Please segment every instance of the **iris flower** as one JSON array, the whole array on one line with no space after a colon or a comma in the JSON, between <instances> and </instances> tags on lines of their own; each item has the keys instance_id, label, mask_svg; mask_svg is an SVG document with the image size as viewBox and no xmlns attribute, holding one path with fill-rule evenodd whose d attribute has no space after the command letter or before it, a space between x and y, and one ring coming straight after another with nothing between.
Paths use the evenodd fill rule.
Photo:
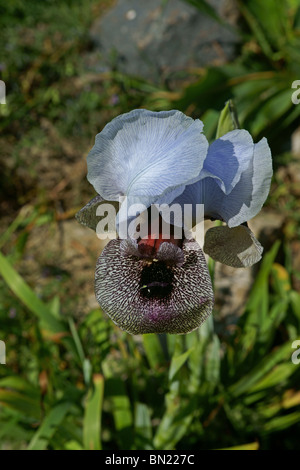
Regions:
<instances>
[{"instance_id":1,"label":"iris flower","mask_svg":"<svg viewBox=\"0 0 300 470\"><path fill-rule=\"evenodd\" d=\"M268 194L272 175L272 164L270 150L266 138L255 144L247 130L235 130L226 134L209 145L203 132L203 122L193 119L176 110L157 112L140 109L119 116L111 121L96 137L95 144L88 156L88 180L99 194L76 215L78 221L96 230L96 210L99 205L110 203L118 209L116 224L118 231L122 221L127 223L136 216L129 215L118 202L125 197L128 205L141 203L149 210L156 204L178 204L184 212L187 203L192 207L192 219L196 221L196 204L204 204L204 218L223 221L227 224L207 230L203 250L216 260L234 267L248 267L260 260L263 249L248 227L246 222L259 212ZM177 222L173 220L166 239L164 231L166 227L159 216L158 230L152 234L150 212L146 212L148 233L134 238L130 233L126 239L116 238L107 244L97 262L95 280L95 291L97 299L104 312L122 329L132 334L157 333L187 333L199 327L211 313L214 301L212 285L204 255L199 245L194 239L187 237L182 226L180 238L174 236Z\"/></svg>"}]
</instances>

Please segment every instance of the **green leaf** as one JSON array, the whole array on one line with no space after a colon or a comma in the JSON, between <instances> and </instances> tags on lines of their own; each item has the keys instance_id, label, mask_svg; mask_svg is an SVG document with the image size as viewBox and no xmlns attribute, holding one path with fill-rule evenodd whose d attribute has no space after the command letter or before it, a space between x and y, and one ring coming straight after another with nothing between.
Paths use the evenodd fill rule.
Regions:
<instances>
[{"instance_id":1,"label":"green leaf","mask_svg":"<svg viewBox=\"0 0 300 470\"><path fill-rule=\"evenodd\" d=\"M111 403L111 409L114 420L115 428L117 432L117 438L121 448L129 450L131 448L133 439L133 419L130 401L125 389L124 382L120 377L115 377L112 372L109 366L109 362L105 360L102 364L105 380L106 380L105 395Z\"/></svg>"},{"instance_id":2,"label":"green leaf","mask_svg":"<svg viewBox=\"0 0 300 470\"><path fill-rule=\"evenodd\" d=\"M20 413L26 417L30 418L35 420L40 419L41 414L41 410L39 401L35 398L13 390L0 389L0 403L4 406L14 410Z\"/></svg>"},{"instance_id":3,"label":"green leaf","mask_svg":"<svg viewBox=\"0 0 300 470\"><path fill-rule=\"evenodd\" d=\"M30 383L24 379L18 376L9 376L1 379L0 380L0 388L5 388L14 390L22 393L38 400L40 399L40 395L39 390Z\"/></svg>"},{"instance_id":4,"label":"green leaf","mask_svg":"<svg viewBox=\"0 0 300 470\"><path fill-rule=\"evenodd\" d=\"M293 363L284 363L276 366L265 376L252 387L249 391L249 393L257 392L258 391L280 385L283 385L286 380L294 373L295 373L297 369Z\"/></svg>"},{"instance_id":5,"label":"green leaf","mask_svg":"<svg viewBox=\"0 0 300 470\"><path fill-rule=\"evenodd\" d=\"M233 385L229 387L229 393L236 397L249 392L257 383L277 365L284 361L289 361L291 356L291 347L290 343L287 343L282 346L276 349L270 353L261 361L247 374L240 379Z\"/></svg>"},{"instance_id":6,"label":"green leaf","mask_svg":"<svg viewBox=\"0 0 300 470\"><path fill-rule=\"evenodd\" d=\"M27 450L43 450L47 449L52 438L67 414L73 404L66 402L68 403L62 403L52 408L35 434L29 444Z\"/></svg>"},{"instance_id":7,"label":"green leaf","mask_svg":"<svg viewBox=\"0 0 300 470\"><path fill-rule=\"evenodd\" d=\"M239 1L239 8L241 12L245 18L253 32L257 40L263 51L267 57L272 58L273 54L272 48L266 35L264 27L260 23L257 18L247 6L243 2ZM269 16L270 12L267 12L267 16ZM273 11L274 7L272 10Z\"/></svg>"},{"instance_id":8,"label":"green leaf","mask_svg":"<svg viewBox=\"0 0 300 470\"><path fill-rule=\"evenodd\" d=\"M171 392L166 398L168 403L167 408L160 423L154 438L154 443L155 449L162 450L173 450L178 442L185 436L188 431L196 411L196 402L195 397L181 403L179 397L174 397Z\"/></svg>"},{"instance_id":9,"label":"green leaf","mask_svg":"<svg viewBox=\"0 0 300 470\"><path fill-rule=\"evenodd\" d=\"M210 343L207 345L205 353L205 377L207 382L209 386L213 386L219 382L220 376L220 364L221 360L220 351L220 342L218 337L214 334Z\"/></svg>"},{"instance_id":10,"label":"green leaf","mask_svg":"<svg viewBox=\"0 0 300 470\"><path fill-rule=\"evenodd\" d=\"M179 109L185 109L192 103L197 105L202 113L213 107L219 109L224 106L224 104L230 95L231 95L228 89L228 77L230 73L227 68L219 68L215 67L206 69L203 75L199 81L185 88L183 95L178 101L174 102L174 106Z\"/></svg>"},{"instance_id":11,"label":"green leaf","mask_svg":"<svg viewBox=\"0 0 300 470\"><path fill-rule=\"evenodd\" d=\"M93 378L93 388L89 391L87 399L85 406L84 421L83 426L83 434L84 448L87 450L102 450L101 439L101 418L103 402L104 388L104 377L99 374L95 374Z\"/></svg>"},{"instance_id":12,"label":"green leaf","mask_svg":"<svg viewBox=\"0 0 300 470\"><path fill-rule=\"evenodd\" d=\"M179 355L176 355L176 351L172 358L172 359L169 371L169 380L172 381L177 373L184 364L192 352L194 348L192 347L183 353Z\"/></svg>"},{"instance_id":13,"label":"green leaf","mask_svg":"<svg viewBox=\"0 0 300 470\"><path fill-rule=\"evenodd\" d=\"M26 221L27 224L31 223L34 219L36 216L36 212L33 208L28 206L24 206L20 211L16 218L14 220L4 233L1 234L0 239L0 250L4 244L8 241L9 241L12 235L19 227L21 225Z\"/></svg>"},{"instance_id":14,"label":"green leaf","mask_svg":"<svg viewBox=\"0 0 300 470\"><path fill-rule=\"evenodd\" d=\"M267 433L276 432L289 428L293 425L299 423L300 419L300 412L296 410L296 412L288 414L288 415L277 417L270 420L265 424L264 428L264 432Z\"/></svg>"},{"instance_id":15,"label":"green leaf","mask_svg":"<svg viewBox=\"0 0 300 470\"><path fill-rule=\"evenodd\" d=\"M184 0L188 3L189 3L194 6L199 10L209 16L215 20L220 23L222 23L222 21L221 19L214 8L206 1L204 0Z\"/></svg>"},{"instance_id":16,"label":"green leaf","mask_svg":"<svg viewBox=\"0 0 300 470\"><path fill-rule=\"evenodd\" d=\"M57 295L53 297L49 303L49 308L54 317L55 317L58 319L59 319L60 313L60 299L58 295Z\"/></svg>"},{"instance_id":17,"label":"green leaf","mask_svg":"<svg viewBox=\"0 0 300 470\"><path fill-rule=\"evenodd\" d=\"M153 450L152 438L152 434L151 413L149 408L146 404L137 402L135 405L135 418L134 422L135 434L135 444L138 450Z\"/></svg>"},{"instance_id":18,"label":"green leaf","mask_svg":"<svg viewBox=\"0 0 300 470\"><path fill-rule=\"evenodd\" d=\"M28 285L11 265L0 251L0 273L9 287L31 312L35 314L50 331L57 333L66 331L66 326L61 322L57 320L48 306L40 300Z\"/></svg>"},{"instance_id":19,"label":"green leaf","mask_svg":"<svg viewBox=\"0 0 300 470\"><path fill-rule=\"evenodd\" d=\"M143 335L143 343L146 355L147 358L150 365L153 369L157 368L162 364L166 361L165 360L161 344L158 335L154 334L147 334Z\"/></svg>"},{"instance_id":20,"label":"green leaf","mask_svg":"<svg viewBox=\"0 0 300 470\"><path fill-rule=\"evenodd\" d=\"M220 138L221 137L227 133L231 131L239 128L239 126L236 109L234 105L232 100L228 100L230 101L227 101L223 110L221 111L219 119L218 124L216 135L216 139Z\"/></svg>"},{"instance_id":21,"label":"green leaf","mask_svg":"<svg viewBox=\"0 0 300 470\"><path fill-rule=\"evenodd\" d=\"M267 285L268 278L270 274L271 270L273 264L279 249L280 245L280 241L276 241L269 252L264 255L258 275L256 277L255 282L252 288L250 297L247 304L248 309L259 309L261 302L261 292L262 286ZM264 309L263 313L264 317L267 315L267 311ZM260 317L259 320L263 320Z\"/></svg>"},{"instance_id":22,"label":"green leaf","mask_svg":"<svg viewBox=\"0 0 300 470\"><path fill-rule=\"evenodd\" d=\"M286 0L282 1L266 0L262 2L259 0L251 0L244 2L239 2L241 10L253 31L258 41L266 54L272 57L272 50L280 50L288 39L290 32L291 34L290 17L290 9Z\"/></svg>"},{"instance_id":23,"label":"green leaf","mask_svg":"<svg viewBox=\"0 0 300 470\"><path fill-rule=\"evenodd\" d=\"M274 330L270 324L271 319L269 309L269 278L272 266L281 243L278 240L273 246L271 250L263 256L261 266L252 288L250 296L246 305L246 311L239 321L240 335L238 345L234 348L233 362L241 364L243 371L245 358L251 353L255 361L265 352L261 350L261 345L267 341L270 343ZM282 310L286 309L286 302L280 301L278 305L272 312L272 319L277 322L281 317Z\"/></svg>"},{"instance_id":24,"label":"green leaf","mask_svg":"<svg viewBox=\"0 0 300 470\"><path fill-rule=\"evenodd\" d=\"M204 125L204 129L205 135L208 141L210 142L210 141L215 139L216 131L218 123L219 116L219 112L215 110L210 109L205 112L205 113L201 115L201 119Z\"/></svg>"},{"instance_id":25,"label":"green leaf","mask_svg":"<svg viewBox=\"0 0 300 470\"><path fill-rule=\"evenodd\" d=\"M294 312L296 316L300 319L300 293L295 291L291 291L293 292L290 292L290 301Z\"/></svg>"},{"instance_id":26,"label":"green leaf","mask_svg":"<svg viewBox=\"0 0 300 470\"><path fill-rule=\"evenodd\" d=\"M82 364L84 380L85 380L86 385L89 385L90 383L92 368L90 361L85 356L82 344L78 333L73 320L71 317L68 318L70 330L71 332L78 356Z\"/></svg>"},{"instance_id":27,"label":"green leaf","mask_svg":"<svg viewBox=\"0 0 300 470\"><path fill-rule=\"evenodd\" d=\"M253 442L251 443L245 444L236 446L219 449L220 450L258 450L259 448L259 443L257 442Z\"/></svg>"},{"instance_id":28,"label":"green leaf","mask_svg":"<svg viewBox=\"0 0 300 470\"><path fill-rule=\"evenodd\" d=\"M255 134L262 132L270 123L270 119L273 121L280 118L288 111L294 107L291 101L291 89L286 89L281 91L274 96L267 100L260 107L259 112L255 121L252 126L251 131Z\"/></svg>"},{"instance_id":29,"label":"green leaf","mask_svg":"<svg viewBox=\"0 0 300 470\"><path fill-rule=\"evenodd\" d=\"M68 441L64 446L64 449L67 450L84 450L84 449L81 444L74 440L70 440L72 441Z\"/></svg>"}]
</instances>

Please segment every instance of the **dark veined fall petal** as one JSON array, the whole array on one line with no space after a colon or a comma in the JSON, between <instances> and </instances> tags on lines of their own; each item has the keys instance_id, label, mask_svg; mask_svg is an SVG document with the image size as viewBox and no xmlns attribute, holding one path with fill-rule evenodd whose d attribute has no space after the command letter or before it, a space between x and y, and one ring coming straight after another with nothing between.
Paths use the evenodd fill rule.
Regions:
<instances>
[{"instance_id":1,"label":"dark veined fall petal","mask_svg":"<svg viewBox=\"0 0 300 470\"><path fill-rule=\"evenodd\" d=\"M245 267L249 267L256 263L261 259L263 248L249 228L242 224L241 226L230 228L226 226L213 227L206 232L204 245L203 249L205 253L215 260L232 267L238 268Z\"/></svg>"},{"instance_id":2,"label":"dark veined fall petal","mask_svg":"<svg viewBox=\"0 0 300 470\"><path fill-rule=\"evenodd\" d=\"M136 256L136 246L123 240L117 239L109 242L98 259L95 276L95 291L98 302L105 313L122 329L131 334L161 333L182 334L188 333L200 326L211 313L214 301L211 281L203 252L198 244L193 240L184 240L182 247L184 261L178 255L178 251L173 247L168 248L166 243L161 243L160 258L148 259Z\"/></svg>"},{"instance_id":3,"label":"dark veined fall petal","mask_svg":"<svg viewBox=\"0 0 300 470\"><path fill-rule=\"evenodd\" d=\"M88 227L95 231L96 231L98 225L101 217L97 216L97 210L100 205L112 204L116 212L112 212L113 215L118 212L119 208L119 203L115 201L107 201L103 199L99 194L91 200L81 209L75 215L76 220L83 225ZM107 220L107 227L113 227L113 231L115 231L116 222L114 216L112 220Z\"/></svg>"}]
</instances>

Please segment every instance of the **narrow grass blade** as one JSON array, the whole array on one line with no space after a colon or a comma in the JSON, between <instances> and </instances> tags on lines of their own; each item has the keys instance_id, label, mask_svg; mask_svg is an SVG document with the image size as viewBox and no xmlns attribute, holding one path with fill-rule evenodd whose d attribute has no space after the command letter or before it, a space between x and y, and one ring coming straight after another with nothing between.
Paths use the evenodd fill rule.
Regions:
<instances>
[{"instance_id":1,"label":"narrow grass blade","mask_svg":"<svg viewBox=\"0 0 300 470\"><path fill-rule=\"evenodd\" d=\"M154 334L147 334L143 335L143 343L147 359L152 369L158 368L159 366L165 362L165 360L163 352L162 347L159 340L158 335Z\"/></svg>"},{"instance_id":2,"label":"narrow grass blade","mask_svg":"<svg viewBox=\"0 0 300 470\"><path fill-rule=\"evenodd\" d=\"M222 20L218 15L216 11L207 1L203 0L185 0L189 3L194 6L199 10L205 14L209 16L215 20L220 23L222 23Z\"/></svg>"},{"instance_id":3,"label":"narrow grass blade","mask_svg":"<svg viewBox=\"0 0 300 470\"><path fill-rule=\"evenodd\" d=\"M66 326L55 318L47 305L40 300L28 285L16 271L2 253L0 253L0 273L9 287L28 309L37 316L50 331L57 333L66 331Z\"/></svg>"},{"instance_id":4,"label":"narrow grass blade","mask_svg":"<svg viewBox=\"0 0 300 470\"><path fill-rule=\"evenodd\" d=\"M228 448L217 449L220 450L258 450L259 448L259 443L257 442L254 442L246 444L230 447Z\"/></svg>"},{"instance_id":5,"label":"narrow grass blade","mask_svg":"<svg viewBox=\"0 0 300 470\"><path fill-rule=\"evenodd\" d=\"M104 388L104 377L99 374L95 374L93 378L93 389L90 389L85 406L84 422L83 429L83 434L84 448L87 450L102 450L101 439L101 418L103 402Z\"/></svg>"},{"instance_id":6,"label":"narrow grass blade","mask_svg":"<svg viewBox=\"0 0 300 470\"><path fill-rule=\"evenodd\" d=\"M184 402L178 397L174 398L171 393L166 397L167 403L167 409L156 432L154 439L154 443L155 449L162 450L173 450L178 442L186 435L195 414L196 406L196 402L195 398Z\"/></svg>"},{"instance_id":7,"label":"narrow grass blade","mask_svg":"<svg viewBox=\"0 0 300 470\"><path fill-rule=\"evenodd\" d=\"M28 446L27 450L43 450L47 449L52 438L67 414L70 409L72 405L71 403L61 403L50 410L50 411L37 431Z\"/></svg>"},{"instance_id":8,"label":"narrow grass blade","mask_svg":"<svg viewBox=\"0 0 300 470\"><path fill-rule=\"evenodd\" d=\"M79 358L82 364L84 379L86 385L89 385L90 383L92 368L90 361L85 356L84 350L78 333L73 320L70 316L68 319L70 329L76 350Z\"/></svg>"},{"instance_id":9,"label":"narrow grass blade","mask_svg":"<svg viewBox=\"0 0 300 470\"><path fill-rule=\"evenodd\" d=\"M7 407L16 411L20 413L28 418L31 418L35 420L39 420L41 415L41 411L39 402L37 399L16 391L14 390L0 389L0 401L1 405Z\"/></svg>"},{"instance_id":10,"label":"narrow grass blade","mask_svg":"<svg viewBox=\"0 0 300 470\"><path fill-rule=\"evenodd\" d=\"M169 372L169 381L172 382L175 376L187 360L194 348L192 347L190 348L186 351L180 354L181 348L181 338L180 335L177 339L175 347L175 351L171 361Z\"/></svg>"},{"instance_id":11,"label":"narrow grass blade","mask_svg":"<svg viewBox=\"0 0 300 470\"><path fill-rule=\"evenodd\" d=\"M300 411L293 412L287 415L274 418L266 423L264 428L264 432L266 433L277 432L291 427L291 426L300 422Z\"/></svg>"},{"instance_id":12,"label":"narrow grass blade","mask_svg":"<svg viewBox=\"0 0 300 470\"><path fill-rule=\"evenodd\" d=\"M151 413L149 407L143 403L136 403L135 408L135 418L134 422L135 436L135 447L139 450L153 450L152 438L152 434Z\"/></svg>"},{"instance_id":13,"label":"narrow grass blade","mask_svg":"<svg viewBox=\"0 0 300 470\"><path fill-rule=\"evenodd\" d=\"M284 381L288 379L292 374L296 372L296 366L292 363L283 363L275 367L249 390L249 394L255 392L279 385L284 383Z\"/></svg>"},{"instance_id":14,"label":"narrow grass blade","mask_svg":"<svg viewBox=\"0 0 300 470\"><path fill-rule=\"evenodd\" d=\"M124 383L121 378L113 376L113 375L108 362L103 362L102 366L106 383L105 391L105 396L109 399L111 406L111 410L114 420L117 437L121 449L126 450L131 449L133 441L133 419L130 401L125 388Z\"/></svg>"},{"instance_id":15,"label":"narrow grass blade","mask_svg":"<svg viewBox=\"0 0 300 470\"><path fill-rule=\"evenodd\" d=\"M289 361L291 354L291 347L290 343L287 343L282 346L274 350L254 367L251 372L242 377L239 381L230 387L229 388L229 393L236 397L248 391L253 387L268 373L278 364L283 361Z\"/></svg>"}]
</instances>

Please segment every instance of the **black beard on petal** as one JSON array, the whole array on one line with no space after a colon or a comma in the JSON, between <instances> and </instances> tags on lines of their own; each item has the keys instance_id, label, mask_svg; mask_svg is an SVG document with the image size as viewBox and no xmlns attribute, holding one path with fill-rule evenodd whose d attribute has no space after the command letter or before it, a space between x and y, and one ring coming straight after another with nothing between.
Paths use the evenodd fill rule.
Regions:
<instances>
[{"instance_id":1,"label":"black beard on petal","mask_svg":"<svg viewBox=\"0 0 300 470\"><path fill-rule=\"evenodd\" d=\"M168 267L166 263L162 261L153 260L143 268L140 278L140 290L142 297L149 299L155 298L158 299L164 299L168 298L171 294L173 288L173 284L174 275L171 267Z\"/></svg>"}]
</instances>

